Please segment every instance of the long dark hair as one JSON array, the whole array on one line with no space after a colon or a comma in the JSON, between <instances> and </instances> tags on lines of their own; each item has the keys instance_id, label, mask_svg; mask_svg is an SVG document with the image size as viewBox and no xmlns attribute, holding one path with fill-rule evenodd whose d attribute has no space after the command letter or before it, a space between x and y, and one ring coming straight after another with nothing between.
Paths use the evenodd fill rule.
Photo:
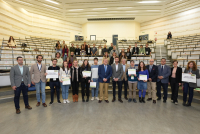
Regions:
<instances>
[{"instance_id":1,"label":"long dark hair","mask_svg":"<svg viewBox=\"0 0 200 134\"><path fill-rule=\"evenodd\" d=\"M107 55L107 57L106 56L105 54L107 53L108 54L108 52L106 52L105 51L104 57L106 57L107 59L109 56L110 55Z\"/></svg>"},{"instance_id":2,"label":"long dark hair","mask_svg":"<svg viewBox=\"0 0 200 134\"><path fill-rule=\"evenodd\" d=\"M139 65L138 66L138 71L141 71L141 67L140 64L143 63L143 70L146 70L146 67L143 61L140 61Z\"/></svg>"},{"instance_id":3,"label":"long dark hair","mask_svg":"<svg viewBox=\"0 0 200 134\"><path fill-rule=\"evenodd\" d=\"M64 60L62 68L64 72L65 70L64 64L66 61L67 65L67 70L69 70L68 62L66 60L65 62Z\"/></svg>"},{"instance_id":4,"label":"long dark hair","mask_svg":"<svg viewBox=\"0 0 200 134\"><path fill-rule=\"evenodd\" d=\"M12 37L13 42L14 40L13 36L11 36L10 35L8 42L9 44L11 40L11 37Z\"/></svg>"},{"instance_id":5,"label":"long dark hair","mask_svg":"<svg viewBox=\"0 0 200 134\"><path fill-rule=\"evenodd\" d=\"M130 52L130 48L127 48L127 52L129 52ZM128 50L129 50L129 51L128 51Z\"/></svg>"},{"instance_id":6,"label":"long dark hair","mask_svg":"<svg viewBox=\"0 0 200 134\"><path fill-rule=\"evenodd\" d=\"M89 63L87 59L84 59L83 64L80 66L83 68L85 68L85 66L84 62L87 61L87 68L91 68L90 67Z\"/></svg>"},{"instance_id":7,"label":"long dark hair","mask_svg":"<svg viewBox=\"0 0 200 134\"><path fill-rule=\"evenodd\" d=\"M68 58L69 58L69 62L67 63L72 63L69 56L65 59L66 63Z\"/></svg>"}]
</instances>

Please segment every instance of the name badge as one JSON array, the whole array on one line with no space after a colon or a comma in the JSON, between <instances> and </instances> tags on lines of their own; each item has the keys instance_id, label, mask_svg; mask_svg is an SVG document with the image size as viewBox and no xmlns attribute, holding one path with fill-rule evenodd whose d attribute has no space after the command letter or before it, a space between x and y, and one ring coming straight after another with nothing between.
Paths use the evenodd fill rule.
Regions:
<instances>
[{"instance_id":1,"label":"name badge","mask_svg":"<svg viewBox=\"0 0 200 134\"><path fill-rule=\"evenodd\" d=\"M90 49L88 49L88 53L90 53Z\"/></svg>"},{"instance_id":2,"label":"name badge","mask_svg":"<svg viewBox=\"0 0 200 134\"><path fill-rule=\"evenodd\" d=\"M131 75L131 79L134 79L134 77L135 76Z\"/></svg>"},{"instance_id":3,"label":"name badge","mask_svg":"<svg viewBox=\"0 0 200 134\"><path fill-rule=\"evenodd\" d=\"M53 81L56 81L56 78L53 78Z\"/></svg>"},{"instance_id":4,"label":"name badge","mask_svg":"<svg viewBox=\"0 0 200 134\"><path fill-rule=\"evenodd\" d=\"M76 52L76 55L78 55L78 52Z\"/></svg>"},{"instance_id":5,"label":"name badge","mask_svg":"<svg viewBox=\"0 0 200 134\"><path fill-rule=\"evenodd\" d=\"M64 54L67 55L67 53Z\"/></svg>"},{"instance_id":6,"label":"name badge","mask_svg":"<svg viewBox=\"0 0 200 134\"><path fill-rule=\"evenodd\" d=\"M148 51L146 51L146 54L148 54Z\"/></svg>"}]
</instances>

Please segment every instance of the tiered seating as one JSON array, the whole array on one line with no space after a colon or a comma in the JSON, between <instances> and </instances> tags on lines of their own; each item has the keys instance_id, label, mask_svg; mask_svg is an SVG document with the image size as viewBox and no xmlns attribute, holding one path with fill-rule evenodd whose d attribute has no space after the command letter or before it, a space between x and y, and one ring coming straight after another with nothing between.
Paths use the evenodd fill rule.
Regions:
<instances>
[{"instance_id":1,"label":"tiered seating","mask_svg":"<svg viewBox=\"0 0 200 134\"><path fill-rule=\"evenodd\" d=\"M0 64L0 70L8 70L13 66L16 64L17 64L16 59L18 56L22 56L24 59L24 64L29 66L29 68L32 64L36 63L36 57L39 53L40 54L44 56L43 60L43 64L44 63L48 66L52 63L51 60L51 59L55 57L55 50L54 48L57 41L56 40L41 38L33 37L29 37L31 38L19 39L15 39L17 43L17 44L16 48L11 48L7 47L7 44L8 40L3 40L2 45L0 51L0 59L1 57ZM22 48L21 45L23 43L27 44L27 46L26 48ZM37 49L38 51L35 50Z\"/></svg>"},{"instance_id":2,"label":"tiered seating","mask_svg":"<svg viewBox=\"0 0 200 134\"><path fill-rule=\"evenodd\" d=\"M167 46L168 56L169 56L173 59L171 60L175 60L175 59L179 61L179 66L184 67L186 67L188 62L188 61L192 60L196 61L197 64L200 68L199 64L200 56L200 35L193 35L195 36L190 36L184 37L174 38L166 40L165 41L165 45Z\"/></svg>"},{"instance_id":3,"label":"tiered seating","mask_svg":"<svg viewBox=\"0 0 200 134\"><path fill-rule=\"evenodd\" d=\"M93 44L97 44L95 46L98 48L100 45L103 49L103 46L108 42L104 42L103 40L88 40L84 41L71 41L70 43L72 44L73 42L75 48L78 44L79 48L81 48L81 45L84 44L85 41L88 46L89 43L90 47L93 47ZM71 46L70 45L70 47L71 47Z\"/></svg>"}]
</instances>

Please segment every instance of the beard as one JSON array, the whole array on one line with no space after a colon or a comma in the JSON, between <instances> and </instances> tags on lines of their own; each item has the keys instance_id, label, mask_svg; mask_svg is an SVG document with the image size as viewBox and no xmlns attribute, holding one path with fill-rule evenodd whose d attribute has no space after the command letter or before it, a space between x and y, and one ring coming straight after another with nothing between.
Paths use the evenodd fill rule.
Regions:
<instances>
[{"instance_id":1,"label":"beard","mask_svg":"<svg viewBox=\"0 0 200 134\"><path fill-rule=\"evenodd\" d=\"M40 63L41 63L41 61L37 61Z\"/></svg>"}]
</instances>

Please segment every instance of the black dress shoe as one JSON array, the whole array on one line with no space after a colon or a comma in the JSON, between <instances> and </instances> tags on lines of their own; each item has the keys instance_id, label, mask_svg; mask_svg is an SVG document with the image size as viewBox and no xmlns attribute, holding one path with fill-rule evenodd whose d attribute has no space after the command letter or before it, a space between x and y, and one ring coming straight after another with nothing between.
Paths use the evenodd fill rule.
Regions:
<instances>
[{"instance_id":1,"label":"black dress shoe","mask_svg":"<svg viewBox=\"0 0 200 134\"><path fill-rule=\"evenodd\" d=\"M117 100L122 103L124 102L120 99Z\"/></svg>"},{"instance_id":2,"label":"black dress shoe","mask_svg":"<svg viewBox=\"0 0 200 134\"><path fill-rule=\"evenodd\" d=\"M89 100L89 97L87 97L86 102L90 101Z\"/></svg>"},{"instance_id":3,"label":"black dress shoe","mask_svg":"<svg viewBox=\"0 0 200 134\"><path fill-rule=\"evenodd\" d=\"M113 97L112 102L115 102L116 99L114 98Z\"/></svg>"},{"instance_id":4,"label":"black dress shoe","mask_svg":"<svg viewBox=\"0 0 200 134\"><path fill-rule=\"evenodd\" d=\"M183 102L183 106L186 106L186 102Z\"/></svg>"},{"instance_id":5,"label":"black dress shoe","mask_svg":"<svg viewBox=\"0 0 200 134\"><path fill-rule=\"evenodd\" d=\"M187 107L191 106L191 103L187 103L186 105Z\"/></svg>"},{"instance_id":6,"label":"black dress shoe","mask_svg":"<svg viewBox=\"0 0 200 134\"><path fill-rule=\"evenodd\" d=\"M142 103L142 100L140 96L139 98L139 102Z\"/></svg>"},{"instance_id":7,"label":"black dress shoe","mask_svg":"<svg viewBox=\"0 0 200 134\"><path fill-rule=\"evenodd\" d=\"M101 100L97 101L100 103L103 101Z\"/></svg>"},{"instance_id":8,"label":"black dress shoe","mask_svg":"<svg viewBox=\"0 0 200 134\"><path fill-rule=\"evenodd\" d=\"M109 103L109 101L107 100L104 101L107 103Z\"/></svg>"},{"instance_id":9,"label":"black dress shoe","mask_svg":"<svg viewBox=\"0 0 200 134\"><path fill-rule=\"evenodd\" d=\"M163 100L163 103L166 103L166 100Z\"/></svg>"},{"instance_id":10,"label":"black dress shoe","mask_svg":"<svg viewBox=\"0 0 200 134\"><path fill-rule=\"evenodd\" d=\"M153 100L154 105L156 102L156 100Z\"/></svg>"},{"instance_id":11,"label":"black dress shoe","mask_svg":"<svg viewBox=\"0 0 200 134\"><path fill-rule=\"evenodd\" d=\"M153 98L148 98L147 101L151 101L152 99Z\"/></svg>"},{"instance_id":12,"label":"black dress shoe","mask_svg":"<svg viewBox=\"0 0 200 134\"><path fill-rule=\"evenodd\" d=\"M125 100L128 100L127 96L126 98L125 96Z\"/></svg>"},{"instance_id":13,"label":"black dress shoe","mask_svg":"<svg viewBox=\"0 0 200 134\"><path fill-rule=\"evenodd\" d=\"M157 101L161 100L161 98L157 98Z\"/></svg>"},{"instance_id":14,"label":"black dress shoe","mask_svg":"<svg viewBox=\"0 0 200 134\"><path fill-rule=\"evenodd\" d=\"M132 100L133 99L128 99L128 102L131 102Z\"/></svg>"},{"instance_id":15,"label":"black dress shoe","mask_svg":"<svg viewBox=\"0 0 200 134\"><path fill-rule=\"evenodd\" d=\"M82 102L85 102L85 99L82 99Z\"/></svg>"},{"instance_id":16,"label":"black dress shoe","mask_svg":"<svg viewBox=\"0 0 200 134\"><path fill-rule=\"evenodd\" d=\"M61 104L60 100L58 100L58 103Z\"/></svg>"},{"instance_id":17,"label":"black dress shoe","mask_svg":"<svg viewBox=\"0 0 200 134\"><path fill-rule=\"evenodd\" d=\"M145 97L143 97L142 100L143 103L145 103Z\"/></svg>"}]
</instances>

